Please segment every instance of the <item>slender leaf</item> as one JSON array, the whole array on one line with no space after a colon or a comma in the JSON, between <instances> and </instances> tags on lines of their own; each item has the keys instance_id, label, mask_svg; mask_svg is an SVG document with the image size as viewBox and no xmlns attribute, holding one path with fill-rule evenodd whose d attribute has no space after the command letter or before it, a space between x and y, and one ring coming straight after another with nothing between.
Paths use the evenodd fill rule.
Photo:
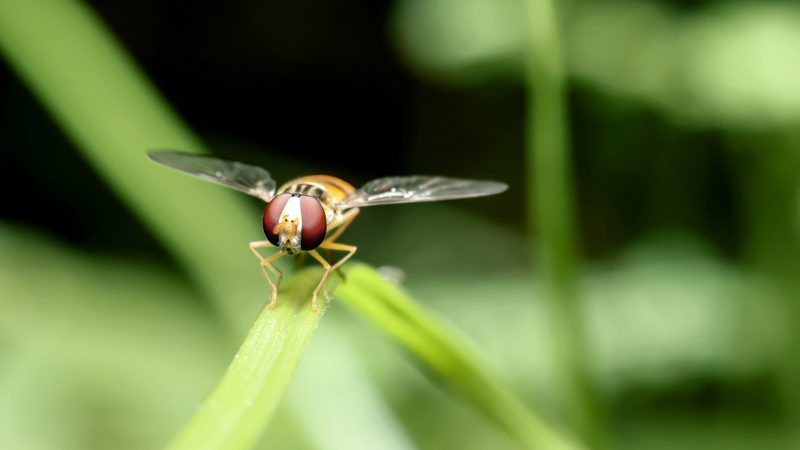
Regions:
<instances>
[{"instance_id":1,"label":"slender leaf","mask_svg":"<svg viewBox=\"0 0 800 450\"><path fill-rule=\"evenodd\" d=\"M167 450L211 450L222 449L231 450L251 448L263 431L277 407L293 375L313 332L316 328L325 309L324 302L320 302L320 313L314 313L310 306L311 295L323 272L318 268L310 268L297 273L282 282L277 305L272 309L264 309L259 316L222 379L200 408L168 445ZM329 288L333 288L338 278L330 279Z\"/></svg>"},{"instance_id":2,"label":"slender leaf","mask_svg":"<svg viewBox=\"0 0 800 450\"><path fill-rule=\"evenodd\" d=\"M377 271L363 264L350 263L346 273L346 281L337 290L337 298L362 315L408 350L469 401L480 411L495 421L525 448L534 449L583 449L579 442L554 428L520 402L507 385L491 370L468 340L443 321L436 318L422 308L402 290L383 279Z\"/></svg>"},{"instance_id":3,"label":"slender leaf","mask_svg":"<svg viewBox=\"0 0 800 450\"><path fill-rule=\"evenodd\" d=\"M560 398L564 416L586 439L595 444L602 440L599 409L588 379L585 343L577 282L578 269L576 244L574 195L569 136L568 109L566 99L566 83L559 24L558 3L552 0L527 0L527 12L529 36L529 52L527 60L526 82L528 90L527 157L529 211L529 223L538 237L535 244L531 241L532 254L538 257L547 287L552 292L550 308L554 331L557 335L553 341L559 345L556 364L561 385L553 387Z\"/></svg>"}]
</instances>

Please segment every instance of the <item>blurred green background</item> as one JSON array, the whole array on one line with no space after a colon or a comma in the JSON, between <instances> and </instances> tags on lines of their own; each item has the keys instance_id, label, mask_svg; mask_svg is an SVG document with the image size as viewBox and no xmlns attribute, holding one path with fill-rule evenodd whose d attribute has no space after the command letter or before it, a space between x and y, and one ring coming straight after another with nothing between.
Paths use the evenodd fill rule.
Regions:
<instances>
[{"instance_id":1,"label":"blurred green background","mask_svg":"<svg viewBox=\"0 0 800 450\"><path fill-rule=\"evenodd\" d=\"M512 187L502 196L459 202L365 209L341 241L359 245L358 260L402 270L405 288L472 338L526 401L559 423L565 414L553 387L560 383L558 321L552 319L528 217L525 122L530 107L524 73L528 31L523 0L268 1L186 2L147 0L34 0L0 0L0 39L6 62L0 68L0 331L0 449L146 449L162 447L215 384L269 291L246 244L260 238L261 204L164 170L143 159L147 148L211 149L219 155L263 165L280 182L309 173L329 173L358 184L384 175L420 173L503 180ZM574 1L558 4L566 72L579 259L577 322L582 330L585 375L600 416L604 447L619 449L800 449L800 336L794 331L800 318L800 5L793 1ZM482 417L449 396L445 388L371 328L334 302L305 356L288 394L259 449L514 449L516 445ZM143 98L136 73L128 84L90 32L80 46L91 58L81 59L53 44L85 36L58 21L77 9L103 22L203 143L186 134L148 131L180 121L162 109L126 108ZM48 49L78 75L63 85L60 71L46 70L54 59L38 49ZM96 99L108 108L93 116L79 105ZM175 191L195 200L179 203Z\"/></svg>"}]
</instances>

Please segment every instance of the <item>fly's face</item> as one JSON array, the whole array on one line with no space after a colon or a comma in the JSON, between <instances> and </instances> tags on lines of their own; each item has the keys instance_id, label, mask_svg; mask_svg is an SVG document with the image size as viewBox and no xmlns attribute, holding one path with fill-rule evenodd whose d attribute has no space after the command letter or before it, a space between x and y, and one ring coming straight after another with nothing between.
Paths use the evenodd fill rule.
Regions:
<instances>
[{"instance_id":1,"label":"fly's face","mask_svg":"<svg viewBox=\"0 0 800 450\"><path fill-rule=\"evenodd\" d=\"M263 230L269 242L291 255L317 248L322 242L327 231L326 216L320 201L315 197L293 193L284 193L276 196L268 203L263 218Z\"/></svg>"}]
</instances>

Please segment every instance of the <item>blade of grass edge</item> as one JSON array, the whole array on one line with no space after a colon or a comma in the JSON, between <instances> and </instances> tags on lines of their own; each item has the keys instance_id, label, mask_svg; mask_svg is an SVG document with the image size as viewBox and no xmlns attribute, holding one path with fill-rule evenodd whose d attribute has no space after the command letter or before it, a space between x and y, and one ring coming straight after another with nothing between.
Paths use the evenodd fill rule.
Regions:
<instances>
[{"instance_id":1,"label":"blade of grass edge","mask_svg":"<svg viewBox=\"0 0 800 450\"><path fill-rule=\"evenodd\" d=\"M363 264L350 263L346 269L346 280L337 291L337 299L360 314L390 336L428 366L434 372L468 400L480 411L489 417L525 448L532 449L581 449L585 448L576 439L555 428L520 402L507 385L491 370L471 343L450 326L427 312L399 288L384 280L377 271Z\"/></svg>"},{"instance_id":2,"label":"blade of grass edge","mask_svg":"<svg viewBox=\"0 0 800 450\"><path fill-rule=\"evenodd\" d=\"M563 3L553 0L526 0L529 41L526 74L528 116L526 126L527 137L528 221L538 239L535 245L531 240L531 253L539 262L548 288L552 293L548 306L558 357L554 362L561 384L553 387L562 403L562 412L567 422L594 448L604 447L605 437L603 421L596 394L588 378L586 347L577 287L578 261L573 184L566 82L558 12Z\"/></svg>"},{"instance_id":3,"label":"blade of grass edge","mask_svg":"<svg viewBox=\"0 0 800 450\"><path fill-rule=\"evenodd\" d=\"M291 380L301 357L326 308L324 302L320 302L320 314L314 313L310 307L311 294L323 272L318 268L309 268L296 273L283 281L280 291L277 305L271 310L264 309L256 320L222 379L200 408L186 423L167 446L166 450L244 450L252 447L268 424ZM329 288L333 289L338 281L335 276L329 280Z\"/></svg>"}]
</instances>

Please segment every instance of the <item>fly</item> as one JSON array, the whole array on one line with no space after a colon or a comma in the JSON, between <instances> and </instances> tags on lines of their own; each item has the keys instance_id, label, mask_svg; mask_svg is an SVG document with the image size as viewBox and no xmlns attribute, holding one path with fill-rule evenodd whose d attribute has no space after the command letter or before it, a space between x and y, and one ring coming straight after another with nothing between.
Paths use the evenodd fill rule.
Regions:
<instances>
[{"instance_id":1,"label":"fly","mask_svg":"<svg viewBox=\"0 0 800 450\"><path fill-rule=\"evenodd\" d=\"M272 290L268 308L274 307L282 274L273 264L279 257L306 252L322 265L325 271L312 296L312 310L318 312L317 302L318 294L323 290L326 302L331 301L324 288L328 276L353 256L358 247L337 242L340 236L359 213L361 207L377 205L438 201L494 195L505 191L508 186L500 182L417 175L388 177L373 180L358 188L339 178L326 175L312 175L294 179L279 187L269 173L263 168L235 161L186 152L160 150L147 152L153 161L196 177L232 188L261 199L267 204L262 219L263 230L267 240L251 242L249 248L260 259L260 267ZM331 264L318 253L317 249L347 253L338 261ZM278 251L265 258L258 249L276 247Z\"/></svg>"}]
</instances>

